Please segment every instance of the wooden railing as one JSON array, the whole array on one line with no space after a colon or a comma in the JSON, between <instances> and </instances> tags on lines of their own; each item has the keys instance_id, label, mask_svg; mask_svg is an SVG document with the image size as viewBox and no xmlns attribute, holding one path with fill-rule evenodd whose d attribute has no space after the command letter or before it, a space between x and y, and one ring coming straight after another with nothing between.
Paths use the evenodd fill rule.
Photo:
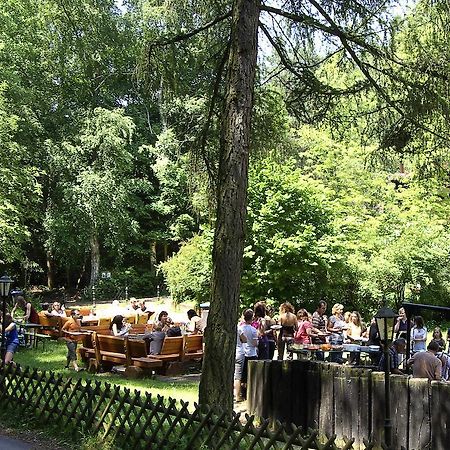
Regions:
<instances>
[{"instance_id":1,"label":"wooden railing","mask_svg":"<svg viewBox=\"0 0 450 450\"><path fill-rule=\"evenodd\" d=\"M338 447L333 436L328 439L319 438L317 431L310 431L305 435L302 429L294 426L284 426L279 423L269 425L269 420L263 420L257 425L253 416L235 414L231 417L216 409L201 408L197 405L190 411L188 403L170 398L166 400L162 397L122 388L97 381L65 378L61 375L24 368L0 367L0 409L9 409L12 416L31 412L41 424L50 423L59 425L62 433L77 433L99 435L103 439L111 439L119 448L136 449L146 448L163 449L198 449L202 448L221 449L320 449L337 450L352 449L353 440L347 440L343 446ZM366 449L371 449L372 445L367 445Z\"/></svg>"}]
</instances>

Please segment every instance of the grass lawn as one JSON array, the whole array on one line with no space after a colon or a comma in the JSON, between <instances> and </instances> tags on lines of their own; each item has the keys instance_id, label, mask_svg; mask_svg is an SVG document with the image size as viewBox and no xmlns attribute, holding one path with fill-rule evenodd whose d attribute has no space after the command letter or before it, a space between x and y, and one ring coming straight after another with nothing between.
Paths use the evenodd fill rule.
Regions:
<instances>
[{"instance_id":1,"label":"grass lawn","mask_svg":"<svg viewBox=\"0 0 450 450\"><path fill-rule=\"evenodd\" d=\"M198 381L189 380L175 381L165 381L163 376L161 379L144 378L136 380L129 380L118 374L107 373L97 374L91 374L85 371L77 373L72 369L65 369L67 348L64 342L51 341L46 343L44 351L40 344L38 349L26 349L21 347L14 357L15 361L24 367L28 366L34 368L47 371L51 371L57 374L62 374L68 377L94 380L122 386L127 388L150 392L153 396L158 394L167 398L170 397L187 401L193 406L193 402L198 401Z\"/></svg>"}]
</instances>

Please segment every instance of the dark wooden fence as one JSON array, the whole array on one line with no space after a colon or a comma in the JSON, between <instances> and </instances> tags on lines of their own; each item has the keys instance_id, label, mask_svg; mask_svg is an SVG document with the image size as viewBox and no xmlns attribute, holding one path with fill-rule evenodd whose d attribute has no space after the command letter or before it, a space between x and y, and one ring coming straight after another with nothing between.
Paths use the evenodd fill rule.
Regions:
<instances>
[{"instance_id":1,"label":"dark wooden fence","mask_svg":"<svg viewBox=\"0 0 450 450\"><path fill-rule=\"evenodd\" d=\"M375 444L374 448L379 449L383 441L384 421L384 373L374 372L369 369L355 368L334 364L298 360L294 361L251 361L249 366L248 409L251 414L267 419L272 423L276 422L291 423L298 427L318 429L319 434L336 435L338 445L347 435L354 438L354 448L365 448L365 441L370 439ZM411 450L450 450L450 383L436 382L399 375L391 375L391 404L393 431L393 448Z\"/></svg>"},{"instance_id":2,"label":"dark wooden fence","mask_svg":"<svg viewBox=\"0 0 450 450\"><path fill-rule=\"evenodd\" d=\"M268 420L263 420L256 425L254 417L235 414L231 417L222 412L208 408L200 410L197 404L191 412L186 402L154 397L148 393L142 393L98 382L66 379L61 376L36 370L6 367L0 367L0 408L9 410L12 415L20 415L25 412L32 413L40 423L58 425L63 433L100 435L103 439L111 439L119 448L134 449L246 449L298 449L343 450L352 448L353 440L348 440L341 446L336 445L334 436L327 438L319 438L318 433L312 430L305 435L302 428L291 426L283 426L277 422L270 424ZM372 449L373 445L368 445L367 450Z\"/></svg>"}]
</instances>

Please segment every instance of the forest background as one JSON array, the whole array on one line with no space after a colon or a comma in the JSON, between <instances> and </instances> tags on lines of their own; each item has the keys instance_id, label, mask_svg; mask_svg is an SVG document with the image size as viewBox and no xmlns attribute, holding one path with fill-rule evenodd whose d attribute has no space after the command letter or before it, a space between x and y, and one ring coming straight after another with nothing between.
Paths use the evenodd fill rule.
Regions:
<instances>
[{"instance_id":1,"label":"forest background","mask_svg":"<svg viewBox=\"0 0 450 450\"><path fill-rule=\"evenodd\" d=\"M131 296L152 296L164 282L175 300L208 301L212 266L211 257L223 88L217 75L223 68L227 33L222 23L186 39L167 39L187 32L226 12L230 5L215 2L131 0L118 3L110 0L43 0L35 4L25 0L3 0L0 7L0 258L6 271L23 287L40 284L50 291L64 286L70 293L95 284L101 296L127 284ZM276 306L285 300L312 309L320 298L371 314L387 299L393 307L408 299L449 306L450 275L448 131L449 8L446 3L427 0L411 4L406 14L391 9L389 2L377 2L377 28L364 35L368 47L381 40L403 63L375 55L366 47L365 63L377 76L372 84L351 61L345 47L311 33L298 34L293 26L265 11L266 37L261 39L252 126L247 225L241 291L242 306L264 299ZM101 279L100 272L112 272L111 280Z\"/></svg>"}]
</instances>

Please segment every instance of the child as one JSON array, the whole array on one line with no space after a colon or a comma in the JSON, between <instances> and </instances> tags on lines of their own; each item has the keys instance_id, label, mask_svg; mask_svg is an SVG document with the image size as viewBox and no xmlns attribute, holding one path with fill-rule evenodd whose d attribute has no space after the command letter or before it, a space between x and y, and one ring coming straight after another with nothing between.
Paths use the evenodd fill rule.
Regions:
<instances>
[{"instance_id":1,"label":"child","mask_svg":"<svg viewBox=\"0 0 450 450\"><path fill-rule=\"evenodd\" d=\"M13 320L11 314L6 314L5 319L2 323L2 328L4 325L5 329L6 343L5 364L10 364L14 366L13 358L19 344L18 333L16 325Z\"/></svg>"},{"instance_id":2,"label":"child","mask_svg":"<svg viewBox=\"0 0 450 450\"><path fill-rule=\"evenodd\" d=\"M76 372L78 372L85 369L79 368L77 361L77 342L81 334L81 316L78 310L72 310L71 316L62 327L62 330L66 335L65 339L68 351L67 356L67 362L65 368L69 368L71 361Z\"/></svg>"},{"instance_id":3,"label":"child","mask_svg":"<svg viewBox=\"0 0 450 450\"><path fill-rule=\"evenodd\" d=\"M442 332L440 328L438 327L436 327L433 332L432 341L435 341L439 346L439 350L440 352L445 351L445 348L446 344L443 338Z\"/></svg>"}]
</instances>

